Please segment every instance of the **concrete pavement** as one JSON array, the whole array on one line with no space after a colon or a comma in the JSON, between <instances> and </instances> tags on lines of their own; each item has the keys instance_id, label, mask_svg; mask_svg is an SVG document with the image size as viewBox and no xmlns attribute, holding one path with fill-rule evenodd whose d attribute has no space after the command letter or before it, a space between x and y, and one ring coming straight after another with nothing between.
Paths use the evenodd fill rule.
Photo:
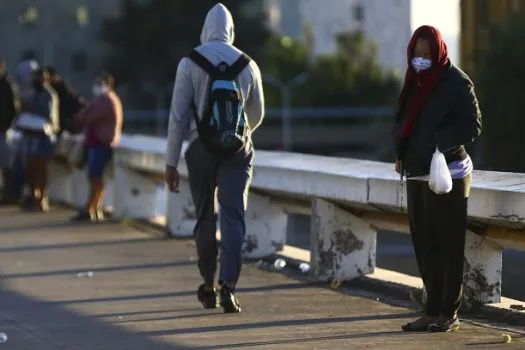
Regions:
<instances>
[{"instance_id":1,"label":"concrete pavement","mask_svg":"<svg viewBox=\"0 0 525 350\"><path fill-rule=\"evenodd\" d=\"M245 310L241 315L224 315L218 310L202 310L196 300L195 290L200 282L195 261L195 250L192 242L166 239L153 230L117 223L93 225L73 225L66 222L72 212L56 208L47 215L23 213L15 207L0 209L0 331L8 334L8 340L0 349L41 350L56 349L93 350L235 349L476 349L525 348L525 339L515 336L511 345L495 344L501 341L501 331L465 324L458 334L403 334L399 327L415 316L413 310L388 305L373 299L331 290L320 284L308 284L286 276L260 270L255 264L247 265L240 283L238 296Z\"/></svg>"}]
</instances>

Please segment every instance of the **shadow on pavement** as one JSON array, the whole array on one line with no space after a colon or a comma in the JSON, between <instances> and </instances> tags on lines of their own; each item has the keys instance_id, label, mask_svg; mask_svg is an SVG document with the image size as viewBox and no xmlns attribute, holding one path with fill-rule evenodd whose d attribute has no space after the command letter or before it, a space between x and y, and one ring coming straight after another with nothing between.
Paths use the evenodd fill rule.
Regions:
<instances>
[{"instance_id":1,"label":"shadow on pavement","mask_svg":"<svg viewBox=\"0 0 525 350\"><path fill-rule=\"evenodd\" d=\"M69 305L78 304L109 302L117 302L138 300L147 299L153 299L172 298L194 296L195 294L195 290L188 290L186 291L173 292L165 293L145 294L98 298L79 299L61 300L57 300L44 302L50 304L65 304ZM284 284L274 284L249 288L238 288L237 290L239 294L255 292L270 291L290 289L298 289L317 288L316 284L310 284L286 283Z\"/></svg>"},{"instance_id":2,"label":"shadow on pavement","mask_svg":"<svg viewBox=\"0 0 525 350\"><path fill-rule=\"evenodd\" d=\"M119 272L133 270L158 269L159 268L174 268L195 265L195 262L189 261L178 261L170 263L154 263L134 265L122 266L100 267L88 268L91 272L98 273ZM76 274L87 269L83 267L81 268L76 268L61 270L37 272L5 274L0 274L0 278L4 280L22 278L30 278L53 277L55 276Z\"/></svg>"},{"instance_id":3,"label":"shadow on pavement","mask_svg":"<svg viewBox=\"0 0 525 350\"><path fill-rule=\"evenodd\" d=\"M112 325L103 322L99 319L72 312L54 304L39 300L3 289L0 292L0 314L3 326L10 330L0 330L8 333L8 349L37 349L41 350L54 349L64 349L64 346L72 346L76 349L91 349L104 350L109 349L146 350L158 350L191 349L181 344L175 344L171 345L159 342L149 338L145 333L137 333Z\"/></svg>"},{"instance_id":4,"label":"shadow on pavement","mask_svg":"<svg viewBox=\"0 0 525 350\"><path fill-rule=\"evenodd\" d=\"M146 242L152 242L165 241L167 238L159 237L141 237L139 238L135 238L122 240L108 240L91 242L81 243L48 244L38 245L20 245L9 247L0 247L0 253L7 252L39 251L65 249L86 248L102 246L111 246L131 244L143 244Z\"/></svg>"},{"instance_id":5,"label":"shadow on pavement","mask_svg":"<svg viewBox=\"0 0 525 350\"><path fill-rule=\"evenodd\" d=\"M186 334L192 334L227 331L238 331L261 328L274 328L296 326L304 326L317 324L322 325L326 325L334 323L344 323L364 321L379 320L402 319L416 315L410 311L405 313L369 315L342 317L314 318L292 320L272 321L252 323L234 324L223 325L204 327L197 327L158 331L146 332L142 333L151 336L162 336ZM379 333L375 333L369 336L376 336L379 334L384 334L384 332ZM395 334L402 333L396 331ZM351 337L351 335L347 335L345 337Z\"/></svg>"},{"instance_id":6,"label":"shadow on pavement","mask_svg":"<svg viewBox=\"0 0 525 350\"><path fill-rule=\"evenodd\" d=\"M407 334L400 331L390 331L386 332L377 332L363 333L351 335L351 334L329 336L307 337L278 340L254 342L227 344L210 347L197 347L193 349L200 350L227 349L250 347L255 347L276 345L297 344L302 343L323 341L344 340L363 338L369 338L374 337L403 335L407 336Z\"/></svg>"}]
</instances>

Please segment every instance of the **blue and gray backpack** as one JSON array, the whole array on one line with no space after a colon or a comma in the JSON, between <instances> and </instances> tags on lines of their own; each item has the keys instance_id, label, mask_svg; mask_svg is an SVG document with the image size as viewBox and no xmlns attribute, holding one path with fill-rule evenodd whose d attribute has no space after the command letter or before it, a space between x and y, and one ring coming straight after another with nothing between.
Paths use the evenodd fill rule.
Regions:
<instances>
[{"instance_id":1,"label":"blue and gray backpack","mask_svg":"<svg viewBox=\"0 0 525 350\"><path fill-rule=\"evenodd\" d=\"M248 136L248 126L245 119L244 104L240 90L235 81L238 76L250 62L251 60L247 55L243 54L231 66L222 61L219 65L215 66L196 50L193 50L189 56L192 61L210 75L211 79L208 98L208 103L203 116L199 119L196 112L194 114L200 140L208 151L214 154L222 156L230 156L238 152L245 146Z\"/></svg>"}]
</instances>

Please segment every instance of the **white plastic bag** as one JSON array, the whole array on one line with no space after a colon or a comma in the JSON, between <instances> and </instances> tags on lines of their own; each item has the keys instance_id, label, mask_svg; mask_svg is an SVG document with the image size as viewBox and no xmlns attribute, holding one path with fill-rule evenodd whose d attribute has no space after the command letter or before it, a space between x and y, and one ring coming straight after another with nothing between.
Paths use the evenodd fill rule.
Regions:
<instances>
[{"instance_id":1,"label":"white plastic bag","mask_svg":"<svg viewBox=\"0 0 525 350\"><path fill-rule=\"evenodd\" d=\"M449 193L452 189L453 185L450 171L446 162L444 155L437 148L432 158L430 169L429 182L429 186L432 191L437 194L444 194Z\"/></svg>"},{"instance_id":2,"label":"white plastic bag","mask_svg":"<svg viewBox=\"0 0 525 350\"><path fill-rule=\"evenodd\" d=\"M53 134L53 127L51 123L44 117L33 113L22 112L16 120L15 124L17 128L36 131L42 131L46 134L49 135Z\"/></svg>"}]
</instances>

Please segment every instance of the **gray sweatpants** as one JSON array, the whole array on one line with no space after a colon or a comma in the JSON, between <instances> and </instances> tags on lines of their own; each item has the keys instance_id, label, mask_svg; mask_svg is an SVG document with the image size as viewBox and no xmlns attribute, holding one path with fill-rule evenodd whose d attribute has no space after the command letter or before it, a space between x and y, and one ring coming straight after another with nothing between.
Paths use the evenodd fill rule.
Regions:
<instances>
[{"instance_id":1,"label":"gray sweatpants","mask_svg":"<svg viewBox=\"0 0 525 350\"><path fill-rule=\"evenodd\" d=\"M206 284L212 285L216 276L218 248L216 237L217 221L217 212L219 208L215 208L215 194L217 190L220 213L221 247L219 280L235 286L239 278L242 265L242 250L246 229L244 216L248 198L248 191L252 174L252 167L254 155L252 143L248 143L243 151L227 159L221 159L206 150L198 138L189 147L185 155L189 176L190 189L196 211L197 221L194 231L198 256L198 265L200 273Z\"/></svg>"}]
</instances>

